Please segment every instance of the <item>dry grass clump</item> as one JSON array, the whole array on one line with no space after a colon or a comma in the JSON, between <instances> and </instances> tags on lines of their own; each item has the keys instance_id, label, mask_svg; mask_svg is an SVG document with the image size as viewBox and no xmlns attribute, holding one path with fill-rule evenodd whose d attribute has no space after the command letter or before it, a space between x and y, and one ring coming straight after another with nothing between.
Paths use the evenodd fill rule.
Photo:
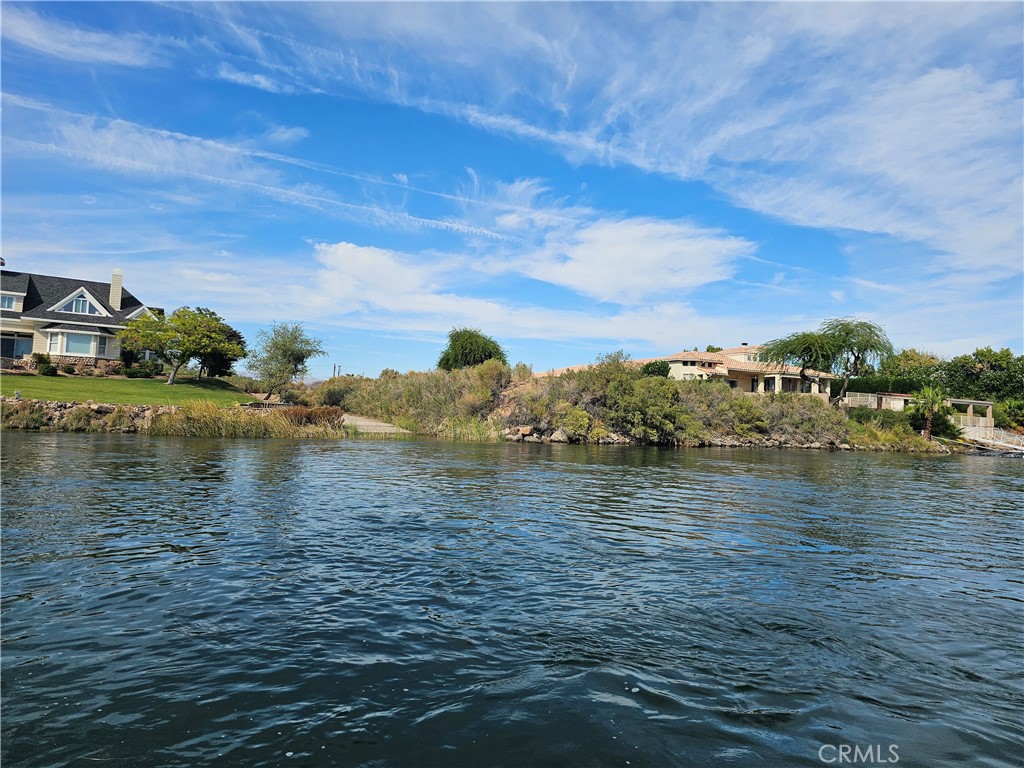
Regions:
<instances>
[{"instance_id":1,"label":"dry grass clump","mask_svg":"<svg viewBox=\"0 0 1024 768\"><path fill-rule=\"evenodd\" d=\"M147 431L150 435L190 437L275 438L334 438L345 437L353 433L341 424L343 413L337 414L340 409L331 409L327 412L323 409L277 409L266 411L252 411L241 408L219 408L211 403L196 402L183 405L174 413L163 413L154 417Z\"/></svg>"}]
</instances>

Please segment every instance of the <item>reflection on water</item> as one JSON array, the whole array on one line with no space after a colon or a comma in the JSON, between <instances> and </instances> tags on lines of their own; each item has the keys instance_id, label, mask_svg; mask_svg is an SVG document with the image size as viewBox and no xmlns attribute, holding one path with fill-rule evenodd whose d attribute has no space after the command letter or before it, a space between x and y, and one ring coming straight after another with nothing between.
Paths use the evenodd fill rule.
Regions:
<instances>
[{"instance_id":1,"label":"reflection on water","mask_svg":"<svg viewBox=\"0 0 1024 768\"><path fill-rule=\"evenodd\" d=\"M994 458L886 456L779 451L622 449L555 445L453 445L426 441L310 443L152 439L136 436L3 434L3 765L113 765L561 766L817 765L822 744L896 745L903 765L1016 765L1021 729L1021 504L1024 470L1020 462Z\"/></svg>"}]
</instances>

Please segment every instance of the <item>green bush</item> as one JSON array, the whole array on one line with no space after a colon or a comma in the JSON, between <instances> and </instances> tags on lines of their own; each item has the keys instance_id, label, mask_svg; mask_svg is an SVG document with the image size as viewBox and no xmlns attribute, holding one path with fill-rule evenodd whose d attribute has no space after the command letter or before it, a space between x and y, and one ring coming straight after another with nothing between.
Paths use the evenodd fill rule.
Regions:
<instances>
[{"instance_id":1,"label":"green bush","mask_svg":"<svg viewBox=\"0 0 1024 768\"><path fill-rule=\"evenodd\" d=\"M592 421L591 415L581 408L574 406L570 406L565 409L564 413L558 420L558 426L565 430L572 438L587 438L590 433Z\"/></svg>"},{"instance_id":2,"label":"green bush","mask_svg":"<svg viewBox=\"0 0 1024 768\"><path fill-rule=\"evenodd\" d=\"M1008 400L1003 402L994 404L993 415L995 426L1002 429L1011 430L1024 428L1024 400Z\"/></svg>"},{"instance_id":3,"label":"green bush","mask_svg":"<svg viewBox=\"0 0 1024 768\"><path fill-rule=\"evenodd\" d=\"M883 429L898 429L902 427L910 427L910 418L908 412L885 409L879 410L866 407L857 407L848 409L847 418L857 423L862 424L872 423Z\"/></svg>"},{"instance_id":4,"label":"green bush","mask_svg":"<svg viewBox=\"0 0 1024 768\"><path fill-rule=\"evenodd\" d=\"M32 353L32 358L37 368L38 368L44 365L48 365L52 364L49 354L36 352L38 353Z\"/></svg>"},{"instance_id":5,"label":"green bush","mask_svg":"<svg viewBox=\"0 0 1024 768\"><path fill-rule=\"evenodd\" d=\"M347 397L356 389L356 381L339 377L335 377L315 388L313 395L314 401L320 405L324 406L345 407Z\"/></svg>"},{"instance_id":6,"label":"green bush","mask_svg":"<svg viewBox=\"0 0 1024 768\"><path fill-rule=\"evenodd\" d=\"M68 375L75 374L76 370L76 366L72 364L65 364L60 367L61 372Z\"/></svg>"},{"instance_id":7,"label":"green bush","mask_svg":"<svg viewBox=\"0 0 1024 768\"><path fill-rule=\"evenodd\" d=\"M647 377L638 379L623 378L612 381L607 391L607 405L609 421L614 430L642 444L667 444L676 442L677 433L685 433L693 421L681 403L676 383L667 379Z\"/></svg>"},{"instance_id":8,"label":"green bush","mask_svg":"<svg viewBox=\"0 0 1024 768\"><path fill-rule=\"evenodd\" d=\"M961 439L962 431L952 420L949 415L941 413L933 413L931 431L932 437L939 437L954 440ZM915 432L920 433L926 428L926 416L922 413L908 413L910 427Z\"/></svg>"},{"instance_id":9,"label":"green bush","mask_svg":"<svg viewBox=\"0 0 1024 768\"><path fill-rule=\"evenodd\" d=\"M648 362L642 365L640 369L641 375L648 377L659 377L666 378L669 376L671 368L669 362L664 360L657 360Z\"/></svg>"},{"instance_id":10,"label":"green bush","mask_svg":"<svg viewBox=\"0 0 1024 768\"><path fill-rule=\"evenodd\" d=\"M140 365L139 365L128 368L122 368L122 374L131 379L148 378L152 378L153 375L148 367L143 367Z\"/></svg>"},{"instance_id":11,"label":"green bush","mask_svg":"<svg viewBox=\"0 0 1024 768\"><path fill-rule=\"evenodd\" d=\"M46 376L57 376L58 370L56 366L52 364L43 364L38 367L38 371L39 375Z\"/></svg>"},{"instance_id":12,"label":"green bush","mask_svg":"<svg viewBox=\"0 0 1024 768\"><path fill-rule=\"evenodd\" d=\"M517 362L511 371L512 381L516 384L522 384L527 383L533 380L533 371L532 366L522 362Z\"/></svg>"}]
</instances>

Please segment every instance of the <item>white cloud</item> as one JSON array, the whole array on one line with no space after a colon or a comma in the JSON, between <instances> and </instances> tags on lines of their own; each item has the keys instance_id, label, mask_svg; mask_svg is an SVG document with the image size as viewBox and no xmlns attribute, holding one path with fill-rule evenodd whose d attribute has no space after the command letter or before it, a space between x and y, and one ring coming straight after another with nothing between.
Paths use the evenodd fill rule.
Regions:
<instances>
[{"instance_id":1,"label":"white cloud","mask_svg":"<svg viewBox=\"0 0 1024 768\"><path fill-rule=\"evenodd\" d=\"M732 277L735 259L753 252L754 245L744 239L685 223L641 218L617 220L602 220L569 230L558 231L549 236L543 248L524 257L520 264L524 273L537 279L566 287L597 300L629 305L672 294L684 296L696 287Z\"/></svg>"},{"instance_id":2,"label":"white cloud","mask_svg":"<svg viewBox=\"0 0 1024 768\"><path fill-rule=\"evenodd\" d=\"M951 265L982 264L997 277L1019 273L1024 205L1021 194L1020 7L1012 4L759 4L603 4L397 6L392 4L316 4L295 16L246 14L248 34L257 35L267 58L302 62L302 71L326 89L362 89L372 96L451 115L488 130L550 144L574 162L625 164L711 183L741 205L806 226L880 233L946 253ZM332 44L338 54L324 58Z\"/></svg>"},{"instance_id":3,"label":"white cloud","mask_svg":"<svg viewBox=\"0 0 1024 768\"><path fill-rule=\"evenodd\" d=\"M237 84L255 88L273 93L289 93L295 90L290 86L281 84L263 74L239 71L226 62L222 62L217 70L217 76L221 79Z\"/></svg>"},{"instance_id":4,"label":"white cloud","mask_svg":"<svg viewBox=\"0 0 1024 768\"><path fill-rule=\"evenodd\" d=\"M53 19L22 6L6 3L3 8L2 37L9 42L16 43L53 57L79 62L133 66L147 66L158 62L162 57L161 50L172 42L162 38L139 34L118 35L84 29L67 22Z\"/></svg>"},{"instance_id":5,"label":"white cloud","mask_svg":"<svg viewBox=\"0 0 1024 768\"><path fill-rule=\"evenodd\" d=\"M5 96L5 101L27 110L42 113L50 122L44 129L37 126L25 130L35 136L34 140L21 138L9 128L5 135L5 152L21 151L59 155L88 163L96 167L120 173L153 177L179 177L305 207L357 218L375 225L454 232L462 235L514 242L514 237L452 218L416 216L398 208L352 201L328 189L305 182L287 183L281 173L264 160L304 166L314 165L269 152L169 131L157 130L122 120L109 120L95 116L70 113L27 99ZM361 178L353 174L342 174L354 178Z\"/></svg>"}]
</instances>

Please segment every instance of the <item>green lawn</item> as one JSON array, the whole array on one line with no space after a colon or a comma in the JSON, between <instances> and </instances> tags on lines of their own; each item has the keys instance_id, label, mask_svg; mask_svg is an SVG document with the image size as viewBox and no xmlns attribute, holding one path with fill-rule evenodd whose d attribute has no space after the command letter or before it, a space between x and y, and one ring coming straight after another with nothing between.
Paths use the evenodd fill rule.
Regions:
<instances>
[{"instance_id":1,"label":"green lawn","mask_svg":"<svg viewBox=\"0 0 1024 768\"><path fill-rule=\"evenodd\" d=\"M168 386L165 379L125 379L76 376L0 375L0 394L12 397L17 390L24 398L50 401L77 402L93 401L114 404L178 405L191 401L206 401L225 406L253 400L251 396L218 379L203 379L179 378L175 385Z\"/></svg>"}]
</instances>

